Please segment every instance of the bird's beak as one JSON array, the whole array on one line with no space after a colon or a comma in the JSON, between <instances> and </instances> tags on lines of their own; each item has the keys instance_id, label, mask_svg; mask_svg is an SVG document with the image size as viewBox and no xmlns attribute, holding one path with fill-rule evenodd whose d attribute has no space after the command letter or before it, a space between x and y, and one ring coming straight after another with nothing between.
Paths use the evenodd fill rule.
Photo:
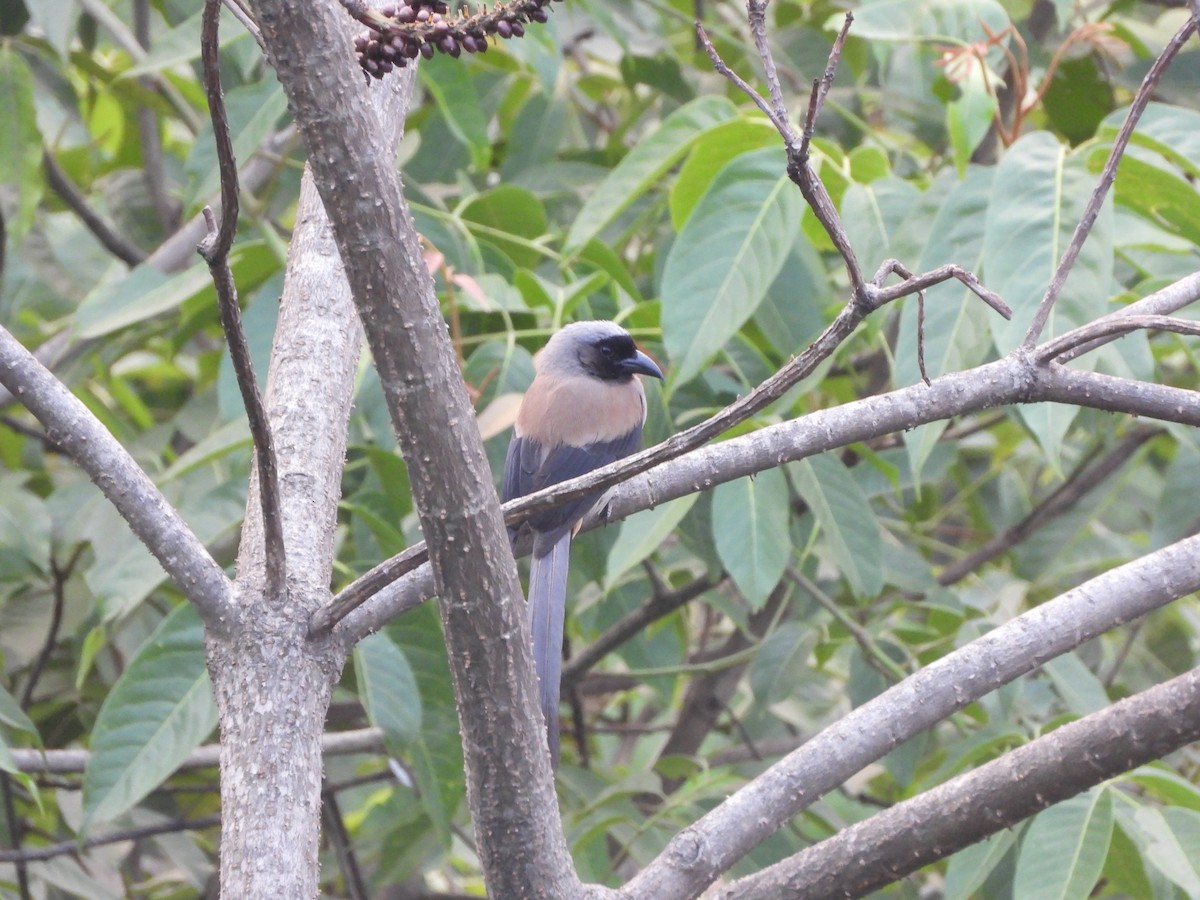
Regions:
<instances>
[{"instance_id":1,"label":"bird's beak","mask_svg":"<svg viewBox=\"0 0 1200 900\"><path fill-rule=\"evenodd\" d=\"M663 380L664 376L658 365L646 354L638 350L633 358L622 361L621 366L626 372L648 375Z\"/></svg>"}]
</instances>

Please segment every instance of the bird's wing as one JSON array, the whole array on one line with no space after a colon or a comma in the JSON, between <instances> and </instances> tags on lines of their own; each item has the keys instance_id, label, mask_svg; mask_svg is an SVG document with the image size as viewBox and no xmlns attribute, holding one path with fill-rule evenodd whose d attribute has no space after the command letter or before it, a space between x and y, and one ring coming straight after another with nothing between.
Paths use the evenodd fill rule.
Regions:
<instances>
[{"instance_id":1,"label":"bird's wing","mask_svg":"<svg viewBox=\"0 0 1200 900\"><path fill-rule=\"evenodd\" d=\"M531 493L584 474L628 455L637 449L640 442L642 427L640 423L627 433L612 440L593 443L585 446L558 445L546 452L538 442L528 437L515 437L510 445L505 469L504 496L505 500ZM547 534L546 548L556 543L557 533L574 525L598 499L598 495L592 494L534 516L530 523L534 530Z\"/></svg>"}]
</instances>

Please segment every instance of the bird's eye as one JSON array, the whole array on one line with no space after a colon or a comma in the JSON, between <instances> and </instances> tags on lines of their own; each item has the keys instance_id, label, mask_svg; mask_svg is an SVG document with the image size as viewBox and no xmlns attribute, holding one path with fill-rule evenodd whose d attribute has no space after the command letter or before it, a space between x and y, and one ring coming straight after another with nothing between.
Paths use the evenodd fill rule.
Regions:
<instances>
[{"instance_id":1,"label":"bird's eye","mask_svg":"<svg viewBox=\"0 0 1200 900\"><path fill-rule=\"evenodd\" d=\"M613 348L609 345L601 345L599 349L603 356L607 358L611 358L614 352Z\"/></svg>"}]
</instances>

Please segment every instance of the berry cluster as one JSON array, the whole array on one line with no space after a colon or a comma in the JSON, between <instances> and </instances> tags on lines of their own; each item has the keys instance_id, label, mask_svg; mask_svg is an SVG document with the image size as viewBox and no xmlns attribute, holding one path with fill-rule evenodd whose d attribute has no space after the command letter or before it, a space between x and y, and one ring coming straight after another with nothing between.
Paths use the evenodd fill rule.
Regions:
<instances>
[{"instance_id":1,"label":"berry cluster","mask_svg":"<svg viewBox=\"0 0 1200 900\"><path fill-rule=\"evenodd\" d=\"M361 67L368 76L379 79L396 68L402 68L419 56L429 59L438 51L458 58L463 51L470 53L486 53L490 34L505 39L524 36L526 22L545 23L548 19L547 7L552 0L512 0L470 15L462 14L451 16L446 0L401 0L369 12L361 20L369 30L354 40Z\"/></svg>"}]
</instances>

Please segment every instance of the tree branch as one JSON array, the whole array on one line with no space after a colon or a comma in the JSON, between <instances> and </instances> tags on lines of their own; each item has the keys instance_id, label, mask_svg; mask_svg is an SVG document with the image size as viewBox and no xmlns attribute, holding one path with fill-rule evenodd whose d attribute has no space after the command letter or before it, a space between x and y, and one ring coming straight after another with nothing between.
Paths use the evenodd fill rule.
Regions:
<instances>
[{"instance_id":1,"label":"tree branch","mask_svg":"<svg viewBox=\"0 0 1200 900\"><path fill-rule=\"evenodd\" d=\"M769 897L841 898L862 896L1108 779L1166 755L1200 739L1200 672L1198 668L1065 726L976 769L854 825L828 839L762 871L733 882L715 895L723 900L746 900Z\"/></svg>"},{"instance_id":2,"label":"tree branch","mask_svg":"<svg viewBox=\"0 0 1200 900\"><path fill-rule=\"evenodd\" d=\"M717 877L784 823L868 764L982 696L1108 630L1131 621L1200 588L1200 539L1197 535L1105 573L1016 618L933 663L841 718L672 839L662 854L621 890L622 896L666 899L695 897Z\"/></svg>"},{"instance_id":3,"label":"tree branch","mask_svg":"<svg viewBox=\"0 0 1200 900\"><path fill-rule=\"evenodd\" d=\"M611 626L591 644L564 664L561 672L563 690L568 691L597 663L610 652L636 635L650 624L666 616L724 582L726 575L719 578L700 577L673 591L656 593L649 602L633 610Z\"/></svg>"},{"instance_id":4,"label":"tree branch","mask_svg":"<svg viewBox=\"0 0 1200 900\"><path fill-rule=\"evenodd\" d=\"M91 757L91 752L84 749L58 749L40 750L12 748L11 753L18 769L22 772L30 774L76 774L84 772ZM365 728L352 731L325 733L320 742L324 756L363 754L374 754L383 755L387 753L382 731L378 728ZM176 770L178 772L217 767L219 763L220 744L212 744L199 747L192 751Z\"/></svg>"},{"instance_id":5,"label":"tree branch","mask_svg":"<svg viewBox=\"0 0 1200 900\"><path fill-rule=\"evenodd\" d=\"M1101 322L1131 316L1151 315L1156 316L1167 316L1200 299L1200 271L1183 278L1178 281L1090 323L1096 325ZM1087 352L1121 337L1121 333L1112 333L1079 345L1057 357L1059 363L1065 363Z\"/></svg>"},{"instance_id":6,"label":"tree branch","mask_svg":"<svg viewBox=\"0 0 1200 900\"><path fill-rule=\"evenodd\" d=\"M1153 96L1155 88L1168 67L1197 28L1197 18L1193 16L1187 20L1170 40L1147 72L1112 147L1098 182L1025 335L1022 346L1028 349L1036 344L1081 249L1095 223L1107 195L1115 179L1117 168L1139 119Z\"/></svg>"},{"instance_id":7,"label":"tree branch","mask_svg":"<svg viewBox=\"0 0 1200 900\"><path fill-rule=\"evenodd\" d=\"M193 820L173 820L157 823L153 825L121 829L92 837L70 840L37 848L22 850L0 850L0 863L45 861L59 856L78 853L82 849L86 850L94 847L183 831L202 830L218 827L222 822L219 814Z\"/></svg>"},{"instance_id":8,"label":"tree branch","mask_svg":"<svg viewBox=\"0 0 1200 900\"><path fill-rule=\"evenodd\" d=\"M229 258L239 216L238 175L220 81L218 28L222 0L205 0L202 17L201 50L204 77L216 147L221 187L221 218L219 230L215 226L212 211L206 206L204 213L209 232L196 249L208 265L216 290L221 320L246 413L255 451L265 544L265 564L268 593L280 603L286 602L287 584L286 550L280 504L277 463L272 432L258 385L243 324Z\"/></svg>"},{"instance_id":9,"label":"tree branch","mask_svg":"<svg viewBox=\"0 0 1200 900\"><path fill-rule=\"evenodd\" d=\"M29 353L8 331L0 327L0 382L30 410L46 428L48 436L72 456L115 507L187 598L194 603L208 626L222 632L233 624L235 612L230 593L231 586L223 571L134 459L75 396Z\"/></svg>"}]
</instances>

